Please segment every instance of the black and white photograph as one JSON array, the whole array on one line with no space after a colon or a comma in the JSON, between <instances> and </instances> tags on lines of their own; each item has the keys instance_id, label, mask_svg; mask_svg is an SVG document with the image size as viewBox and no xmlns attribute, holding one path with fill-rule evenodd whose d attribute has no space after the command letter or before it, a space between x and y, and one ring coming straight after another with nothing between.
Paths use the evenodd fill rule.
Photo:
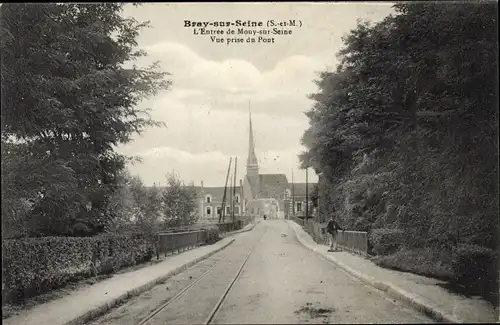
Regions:
<instances>
[{"instance_id":1,"label":"black and white photograph","mask_svg":"<svg viewBox=\"0 0 500 325\"><path fill-rule=\"evenodd\" d=\"M2 324L11 325L315 324L499 323L499 242L498 1L332 2L261 2L202 2L0 3L1 114Z\"/></svg>"}]
</instances>

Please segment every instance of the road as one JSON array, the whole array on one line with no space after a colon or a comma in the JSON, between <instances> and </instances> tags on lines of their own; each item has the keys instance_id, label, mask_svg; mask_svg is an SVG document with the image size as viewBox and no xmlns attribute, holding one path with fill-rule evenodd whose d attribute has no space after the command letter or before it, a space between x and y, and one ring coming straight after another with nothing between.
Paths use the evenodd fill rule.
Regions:
<instances>
[{"instance_id":1,"label":"road","mask_svg":"<svg viewBox=\"0 0 500 325\"><path fill-rule=\"evenodd\" d=\"M293 232L283 220L269 220L258 223L254 230L238 235L234 243L227 248L159 285L150 291L138 296L91 323L93 325L137 325L166 301L171 303L160 311L145 324L149 325L170 324L204 324L239 270L247 255L250 254L238 277L220 305L212 320L213 324L258 323L262 324L291 323L435 323L433 320L353 278L335 265L310 252L298 242ZM170 300L198 279L207 271L212 270L176 299Z\"/></svg>"}]
</instances>

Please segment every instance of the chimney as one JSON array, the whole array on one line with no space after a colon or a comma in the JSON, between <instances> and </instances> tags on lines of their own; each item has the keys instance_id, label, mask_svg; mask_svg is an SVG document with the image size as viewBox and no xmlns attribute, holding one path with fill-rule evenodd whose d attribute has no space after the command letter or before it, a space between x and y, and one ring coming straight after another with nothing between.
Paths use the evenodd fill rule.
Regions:
<instances>
[{"instance_id":1,"label":"chimney","mask_svg":"<svg viewBox=\"0 0 500 325\"><path fill-rule=\"evenodd\" d=\"M201 186L203 189L204 185L203 181L201 181L201 182Z\"/></svg>"},{"instance_id":2,"label":"chimney","mask_svg":"<svg viewBox=\"0 0 500 325\"><path fill-rule=\"evenodd\" d=\"M242 180L240 178L239 182L241 189L242 187Z\"/></svg>"}]
</instances>

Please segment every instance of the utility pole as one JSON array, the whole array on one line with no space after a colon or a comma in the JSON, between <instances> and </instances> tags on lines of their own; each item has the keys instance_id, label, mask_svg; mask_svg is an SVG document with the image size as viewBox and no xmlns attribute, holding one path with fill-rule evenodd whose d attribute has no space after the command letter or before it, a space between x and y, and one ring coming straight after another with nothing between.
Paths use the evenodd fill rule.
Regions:
<instances>
[{"instance_id":1,"label":"utility pole","mask_svg":"<svg viewBox=\"0 0 500 325\"><path fill-rule=\"evenodd\" d=\"M294 179L293 168L292 170L292 201L291 199L292 203L292 216L295 217L295 203L294 186Z\"/></svg>"},{"instance_id":2,"label":"utility pole","mask_svg":"<svg viewBox=\"0 0 500 325\"><path fill-rule=\"evenodd\" d=\"M230 210L229 217L232 217L232 212L233 202L232 204L233 198L233 180L234 179L230 178L229 196L229 204Z\"/></svg>"},{"instance_id":3,"label":"utility pole","mask_svg":"<svg viewBox=\"0 0 500 325\"><path fill-rule=\"evenodd\" d=\"M237 164L237 157L235 157L235 164L234 169L235 167L234 174L234 180L233 184L234 184L233 190L232 201L231 200L232 206L231 210L232 212L232 219L233 225L235 221L234 204L234 200L236 196L236 182ZM241 189L240 190L241 192Z\"/></svg>"},{"instance_id":4,"label":"utility pole","mask_svg":"<svg viewBox=\"0 0 500 325\"><path fill-rule=\"evenodd\" d=\"M224 190L223 198L222 203L222 208L221 215L219 218L219 224L221 221L221 217L223 222L224 221L225 211L225 207L226 193L228 180L231 166L232 161L232 157L231 156L228 169L226 179Z\"/></svg>"},{"instance_id":5,"label":"utility pole","mask_svg":"<svg viewBox=\"0 0 500 325\"><path fill-rule=\"evenodd\" d=\"M305 220L307 221L309 217L309 204L308 187L308 168L306 168L306 211Z\"/></svg>"}]
</instances>

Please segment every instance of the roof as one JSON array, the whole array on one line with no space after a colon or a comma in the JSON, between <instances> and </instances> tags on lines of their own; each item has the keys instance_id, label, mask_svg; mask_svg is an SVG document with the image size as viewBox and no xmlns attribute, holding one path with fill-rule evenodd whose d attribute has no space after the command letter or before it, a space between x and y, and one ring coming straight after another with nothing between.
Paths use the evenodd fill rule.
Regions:
<instances>
[{"instance_id":1,"label":"roof","mask_svg":"<svg viewBox=\"0 0 500 325\"><path fill-rule=\"evenodd\" d=\"M280 198L288 187L288 181L285 174L259 174L259 198L273 197Z\"/></svg>"},{"instance_id":2,"label":"roof","mask_svg":"<svg viewBox=\"0 0 500 325\"><path fill-rule=\"evenodd\" d=\"M222 199L224 192L224 187L207 187L195 186L197 193L201 194L202 190L203 190L204 195L209 195L217 198ZM227 200L229 200L231 187L229 185L227 188L226 197L227 195ZM241 189L240 185L235 187L236 193L241 195Z\"/></svg>"},{"instance_id":3,"label":"roof","mask_svg":"<svg viewBox=\"0 0 500 325\"><path fill-rule=\"evenodd\" d=\"M289 188L291 192L292 190L292 184L293 186L293 193L290 194L293 194L295 197L300 196L298 197L302 196L305 197L306 195L306 184L308 183L290 183ZM308 186L308 194L311 195L315 186L316 186L316 183L309 183Z\"/></svg>"}]
</instances>

